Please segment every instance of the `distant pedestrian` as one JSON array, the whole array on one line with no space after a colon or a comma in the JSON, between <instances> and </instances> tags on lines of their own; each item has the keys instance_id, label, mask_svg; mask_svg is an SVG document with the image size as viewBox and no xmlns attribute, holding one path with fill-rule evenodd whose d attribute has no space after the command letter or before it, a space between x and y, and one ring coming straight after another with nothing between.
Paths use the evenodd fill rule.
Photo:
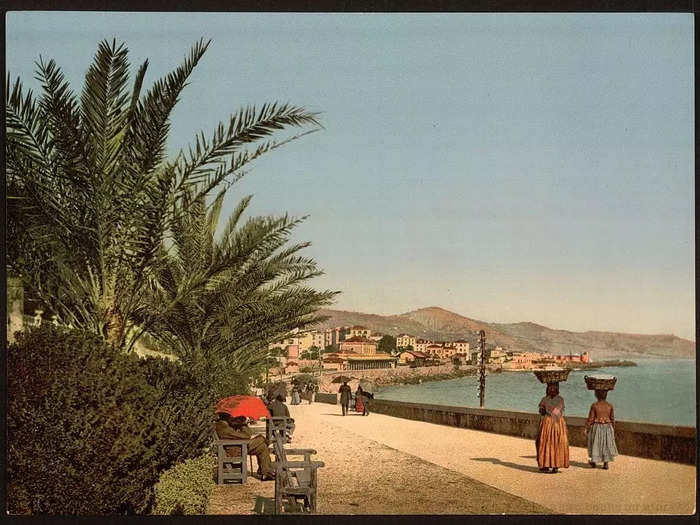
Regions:
<instances>
[{"instance_id":1,"label":"distant pedestrian","mask_svg":"<svg viewBox=\"0 0 700 525\"><path fill-rule=\"evenodd\" d=\"M358 387L355 393L355 410L363 414L361 415L366 415L366 404L365 406L366 399L364 395L364 392L361 386Z\"/></svg>"},{"instance_id":2,"label":"distant pedestrian","mask_svg":"<svg viewBox=\"0 0 700 525\"><path fill-rule=\"evenodd\" d=\"M614 427L614 410L612 404L606 401L607 394L607 390L595 390L595 396L599 400L591 405L588 418L585 425L585 433L587 437L589 463L592 468L596 468L596 463L603 462L603 469L608 469L608 462L613 461L618 452L616 446Z\"/></svg>"},{"instance_id":3,"label":"distant pedestrian","mask_svg":"<svg viewBox=\"0 0 700 525\"><path fill-rule=\"evenodd\" d=\"M293 386L292 393L292 397L291 404L294 405L299 405L301 402L300 392L299 388L296 384Z\"/></svg>"},{"instance_id":4,"label":"distant pedestrian","mask_svg":"<svg viewBox=\"0 0 700 525\"><path fill-rule=\"evenodd\" d=\"M340 401L342 409L342 414L344 417L347 413L352 392L350 387L345 380L339 390L340 396Z\"/></svg>"},{"instance_id":5,"label":"distant pedestrian","mask_svg":"<svg viewBox=\"0 0 700 525\"><path fill-rule=\"evenodd\" d=\"M559 383L548 383L545 397L539 402L539 411L542 416L536 441L537 455L537 461L541 472L557 473L559 468L569 468L569 447L566 423L563 415L565 406L563 398L559 394Z\"/></svg>"},{"instance_id":6,"label":"distant pedestrian","mask_svg":"<svg viewBox=\"0 0 700 525\"><path fill-rule=\"evenodd\" d=\"M312 404L314 398L315 390L315 385L312 383L308 383L306 386L306 394L309 405Z\"/></svg>"}]
</instances>

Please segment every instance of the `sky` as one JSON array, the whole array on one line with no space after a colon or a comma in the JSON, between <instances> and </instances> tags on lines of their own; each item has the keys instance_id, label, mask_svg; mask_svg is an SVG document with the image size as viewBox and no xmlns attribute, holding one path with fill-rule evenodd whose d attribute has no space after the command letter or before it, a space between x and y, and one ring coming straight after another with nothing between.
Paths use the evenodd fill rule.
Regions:
<instances>
[{"instance_id":1,"label":"sky","mask_svg":"<svg viewBox=\"0 0 700 525\"><path fill-rule=\"evenodd\" d=\"M198 131L208 135L240 107L272 101L289 102L319 113L324 129L263 156L226 197L225 214L245 195L254 194L250 214L310 216L297 230L295 239L312 241L305 254L314 257L326 274L312 282L315 287L342 291L334 308L387 315L435 305L488 323L529 321L571 331L604 330L638 333L669 333L695 340L693 14L366 14L12 12L7 15L7 68L35 90L34 63L40 56L54 58L78 93L99 41L113 38L127 43L133 70L148 57L147 86L176 67L200 37L213 40L172 115L169 152L190 144Z\"/></svg>"}]
</instances>

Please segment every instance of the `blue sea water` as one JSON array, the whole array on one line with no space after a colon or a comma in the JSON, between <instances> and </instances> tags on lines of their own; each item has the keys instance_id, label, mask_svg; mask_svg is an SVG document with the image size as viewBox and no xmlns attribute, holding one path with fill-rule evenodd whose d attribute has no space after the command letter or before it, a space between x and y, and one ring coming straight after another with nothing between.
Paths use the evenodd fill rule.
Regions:
<instances>
[{"instance_id":1,"label":"blue sea water","mask_svg":"<svg viewBox=\"0 0 700 525\"><path fill-rule=\"evenodd\" d=\"M587 417L591 403L595 402L594 393L586 388L584 375L609 374L617 377L616 389L608 394L608 401L614 405L616 419L620 420L691 426L696 426L696 360L636 359L637 367L613 367L582 371L572 371L567 382L560 383L560 394L565 399L566 415ZM478 407L478 377L472 376L453 380L428 382L418 385L398 385L382 388L375 396L380 399L455 406ZM545 393L545 386L538 381L532 372L504 372L487 375L485 408L536 412L538 403Z\"/></svg>"}]
</instances>

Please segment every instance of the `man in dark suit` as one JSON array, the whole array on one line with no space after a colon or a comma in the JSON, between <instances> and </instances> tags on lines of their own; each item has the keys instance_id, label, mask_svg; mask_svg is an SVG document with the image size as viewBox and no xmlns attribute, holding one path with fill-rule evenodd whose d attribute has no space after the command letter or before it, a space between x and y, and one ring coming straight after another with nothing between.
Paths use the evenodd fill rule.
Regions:
<instances>
[{"instance_id":1,"label":"man in dark suit","mask_svg":"<svg viewBox=\"0 0 700 525\"><path fill-rule=\"evenodd\" d=\"M252 432L246 423L246 417L238 417L234 418L226 413L219 413L219 420L216 422L215 429L219 439L242 440L248 440L248 454L253 455L257 457L259 467L257 472L262 475L262 480L272 480L275 476L266 439L260 435L253 436ZM240 454L236 446L229 446L224 448L228 457L234 457Z\"/></svg>"},{"instance_id":2,"label":"man in dark suit","mask_svg":"<svg viewBox=\"0 0 700 525\"><path fill-rule=\"evenodd\" d=\"M340 396L340 401L342 409L342 414L344 417L347 413L351 397L351 389L345 380L339 390Z\"/></svg>"},{"instance_id":3,"label":"man in dark suit","mask_svg":"<svg viewBox=\"0 0 700 525\"><path fill-rule=\"evenodd\" d=\"M294 432L295 426L294 420L290 416L289 410L284 402L285 398L283 394L279 393L271 403L270 402L269 409L272 417L287 417L288 419L285 434L287 442L291 442L291 436Z\"/></svg>"}]
</instances>

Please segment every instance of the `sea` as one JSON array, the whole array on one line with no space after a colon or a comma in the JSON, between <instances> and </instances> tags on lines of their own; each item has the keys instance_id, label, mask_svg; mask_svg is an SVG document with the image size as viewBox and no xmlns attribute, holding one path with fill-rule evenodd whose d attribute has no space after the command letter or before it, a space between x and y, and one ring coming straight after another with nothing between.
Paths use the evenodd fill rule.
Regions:
<instances>
[{"instance_id":1,"label":"sea","mask_svg":"<svg viewBox=\"0 0 700 525\"><path fill-rule=\"evenodd\" d=\"M560 383L560 394L565 400L565 415L586 417L591 404L596 401L594 393L586 388L584 376L600 374L613 375L618 378L615 389L608 394L607 400L613 404L617 420L688 426L696 427L696 361L684 359L658 359L640 358L635 360L637 367L613 367L590 370L571 370L568 381ZM432 381L414 385L395 385L384 387L376 393L375 398L381 399L452 406L479 407L478 376L471 376L443 381ZM531 371L490 373L486 379L485 408L531 412L536 412L539 401L545 394L546 385L541 384Z\"/></svg>"}]
</instances>

